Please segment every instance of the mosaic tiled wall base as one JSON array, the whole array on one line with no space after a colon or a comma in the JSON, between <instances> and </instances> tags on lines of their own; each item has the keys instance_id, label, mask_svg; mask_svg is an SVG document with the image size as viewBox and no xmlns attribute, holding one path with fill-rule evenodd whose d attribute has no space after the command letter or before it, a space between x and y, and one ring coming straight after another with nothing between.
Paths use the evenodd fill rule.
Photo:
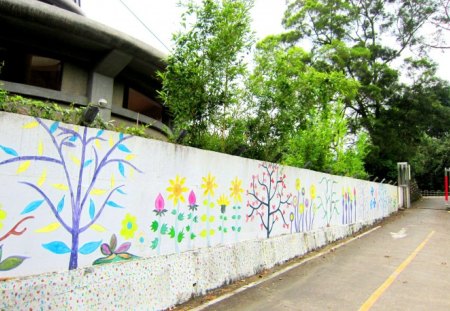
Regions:
<instances>
[{"instance_id":1,"label":"mosaic tiled wall base","mask_svg":"<svg viewBox=\"0 0 450 311\"><path fill-rule=\"evenodd\" d=\"M200 295L209 290L238 279L251 275L317 248L354 233L361 229L362 224L321 229L313 232L280 236L271 239L242 242L229 246L207 248L181 253L106 265L79 269L57 273L50 273L0 282L0 291L2 298L0 305L1 310L123 310L162 310L187 300L193 295Z\"/></svg>"},{"instance_id":2,"label":"mosaic tiled wall base","mask_svg":"<svg viewBox=\"0 0 450 311\"><path fill-rule=\"evenodd\" d=\"M351 233L357 228L387 216L398 209L399 200L397 187L267 163L106 131L0 112L0 275L2 290L0 306L36 307L114 309L124 306L136 305L143 309L162 309L221 285L231 280L250 275L263 268L267 268L335 239Z\"/></svg>"}]
</instances>

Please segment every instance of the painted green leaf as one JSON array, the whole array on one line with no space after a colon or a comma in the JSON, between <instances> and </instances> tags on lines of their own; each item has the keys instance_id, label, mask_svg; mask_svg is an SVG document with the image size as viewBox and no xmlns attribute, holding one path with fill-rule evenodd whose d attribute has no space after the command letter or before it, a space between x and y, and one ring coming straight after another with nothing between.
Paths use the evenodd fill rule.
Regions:
<instances>
[{"instance_id":1,"label":"painted green leaf","mask_svg":"<svg viewBox=\"0 0 450 311\"><path fill-rule=\"evenodd\" d=\"M236 215L233 215L232 218L234 221L236 219Z\"/></svg>"},{"instance_id":2,"label":"painted green leaf","mask_svg":"<svg viewBox=\"0 0 450 311\"><path fill-rule=\"evenodd\" d=\"M225 232L223 233L225 233L229 232L228 231L227 227L226 229L225 227L223 231Z\"/></svg>"},{"instance_id":3,"label":"painted green leaf","mask_svg":"<svg viewBox=\"0 0 450 311\"><path fill-rule=\"evenodd\" d=\"M222 214L221 216L220 214L219 219L222 220L223 218Z\"/></svg>"},{"instance_id":4,"label":"painted green leaf","mask_svg":"<svg viewBox=\"0 0 450 311\"><path fill-rule=\"evenodd\" d=\"M184 219L184 214L182 213L181 212L178 216L178 220L181 221L185 220Z\"/></svg>"},{"instance_id":5,"label":"painted green leaf","mask_svg":"<svg viewBox=\"0 0 450 311\"><path fill-rule=\"evenodd\" d=\"M196 235L193 233L190 234L190 239L192 240L196 238Z\"/></svg>"},{"instance_id":6,"label":"painted green leaf","mask_svg":"<svg viewBox=\"0 0 450 311\"><path fill-rule=\"evenodd\" d=\"M228 219L228 217L226 216L224 216L224 221L227 221Z\"/></svg>"},{"instance_id":7,"label":"painted green leaf","mask_svg":"<svg viewBox=\"0 0 450 311\"><path fill-rule=\"evenodd\" d=\"M189 232L190 232L191 229L189 225L187 226L186 227L186 231Z\"/></svg>"},{"instance_id":8,"label":"painted green leaf","mask_svg":"<svg viewBox=\"0 0 450 311\"><path fill-rule=\"evenodd\" d=\"M151 249L156 249L158 245L159 241L158 237L157 239L156 237L151 243Z\"/></svg>"},{"instance_id":9,"label":"painted green leaf","mask_svg":"<svg viewBox=\"0 0 450 311\"><path fill-rule=\"evenodd\" d=\"M177 240L178 243L181 243L184 238L185 235L183 231L182 231L178 233Z\"/></svg>"},{"instance_id":10,"label":"painted green leaf","mask_svg":"<svg viewBox=\"0 0 450 311\"><path fill-rule=\"evenodd\" d=\"M221 231L222 231L222 226L219 226L218 230Z\"/></svg>"},{"instance_id":11,"label":"painted green leaf","mask_svg":"<svg viewBox=\"0 0 450 311\"><path fill-rule=\"evenodd\" d=\"M198 216L195 216L193 220L194 223L198 223Z\"/></svg>"},{"instance_id":12,"label":"painted green leaf","mask_svg":"<svg viewBox=\"0 0 450 311\"><path fill-rule=\"evenodd\" d=\"M238 227L237 231L240 232L241 231L241 227Z\"/></svg>"},{"instance_id":13,"label":"painted green leaf","mask_svg":"<svg viewBox=\"0 0 450 311\"><path fill-rule=\"evenodd\" d=\"M241 219L241 215L238 215L237 218L239 221Z\"/></svg>"},{"instance_id":14,"label":"painted green leaf","mask_svg":"<svg viewBox=\"0 0 450 311\"><path fill-rule=\"evenodd\" d=\"M236 231L236 227L234 226L232 226L232 231Z\"/></svg>"},{"instance_id":15,"label":"painted green leaf","mask_svg":"<svg viewBox=\"0 0 450 311\"><path fill-rule=\"evenodd\" d=\"M174 238L176 234L175 229L173 226L170 228L169 234L170 238Z\"/></svg>"},{"instance_id":16,"label":"painted green leaf","mask_svg":"<svg viewBox=\"0 0 450 311\"><path fill-rule=\"evenodd\" d=\"M193 214L191 213L189 213L187 217L189 220L192 219Z\"/></svg>"},{"instance_id":17,"label":"painted green leaf","mask_svg":"<svg viewBox=\"0 0 450 311\"><path fill-rule=\"evenodd\" d=\"M177 214L177 210L175 209L174 208L171 212L172 215L176 215Z\"/></svg>"},{"instance_id":18,"label":"painted green leaf","mask_svg":"<svg viewBox=\"0 0 450 311\"><path fill-rule=\"evenodd\" d=\"M156 232L158 230L159 226L158 220L157 222L156 220L152 222L151 226L151 230L154 232Z\"/></svg>"},{"instance_id":19,"label":"painted green leaf","mask_svg":"<svg viewBox=\"0 0 450 311\"><path fill-rule=\"evenodd\" d=\"M0 262L0 271L6 271L11 270L17 267L22 264L25 259L27 259L27 257L17 256L11 256Z\"/></svg>"},{"instance_id":20,"label":"painted green leaf","mask_svg":"<svg viewBox=\"0 0 450 311\"><path fill-rule=\"evenodd\" d=\"M167 224L163 224L161 227L160 233L163 235L167 234L168 230L168 228Z\"/></svg>"}]
</instances>

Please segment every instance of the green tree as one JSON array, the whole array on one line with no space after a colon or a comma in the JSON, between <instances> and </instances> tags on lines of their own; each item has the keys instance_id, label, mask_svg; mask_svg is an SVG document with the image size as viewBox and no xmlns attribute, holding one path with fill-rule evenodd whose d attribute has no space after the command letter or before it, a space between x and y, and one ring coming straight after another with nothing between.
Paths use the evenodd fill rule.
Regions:
<instances>
[{"instance_id":1,"label":"green tree","mask_svg":"<svg viewBox=\"0 0 450 311\"><path fill-rule=\"evenodd\" d=\"M372 175L386 175L395 172L395 162L399 153L392 155L387 152L401 140L398 134L399 125L394 122L387 122L394 111L401 117L406 100L402 95L412 91L399 82L400 72L394 68L394 62L401 62L405 49L425 47L419 31L437 10L437 0L393 0L389 1L375 0L290 0L283 22L289 32L283 35L286 43L297 44L304 42L312 42L312 51L313 67L322 72L338 71L358 81L360 85L357 96L353 99L345 102L347 116L351 116L349 123L350 128L355 131L362 127L367 131L374 146L367 160L367 167ZM416 119L410 119L408 126L414 127ZM406 124L402 124L402 131L407 132Z\"/></svg>"},{"instance_id":2,"label":"green tree","mask_svg":"<svg viewBox=\"0 0 450 311\"><path fill-rule=\"evenodd\" d=\"M250 28L250 18L249 11L252 5L252 1L246 0L203 0L199 6L191 1L186 4L186 11L183 15L183 23L185 31L174 35L175 51L168 57L166 70L160 74L162 81L162 89L160 95L168 107L174 121L175 133L180 133L183 129L188 133L184 141L192 146L228 152L245 139L242 123L243 108L242 103L244 94L243 83L246 76L246 67L244 57L248 53L253 42L252 34Z\"/></svg>"},{"instance_id":3,"label":"green tree","mask_svg":"<svg viewBox=\"0 0 450 311\"><path fill-rule=\"evenodd\" d=\"M251 117L248 123L249 133L248 142L249 148L245 154L250 157L275 162L279 161L288 150L290 140L300 130L304 130L309 126L306 120L310 115L311 111L316 110L320 111L329 105L334 105L339 101L348 100L355 96L359 84L352 79L348 79L340 72L319 72L311 66L311 55L298 47L284 45L279 36L271 36L258 43L255 55L255 67L249 81L250 105Z\"/></svg>"},{"instance_id":4,"label":"green tree","mask_svg":"<svg viewBox=\"0 0 450 311\"><path fill-rule=\"evenodd\" d=\"M289 165L306 168L318 171L323 171L334 174L362 178L367 177L364 167L364 161L368 148L367 134L361 133L357 136L351 137L348 134L348 130L347 121L344 115L343 105L339 103L335 105L328 105L321 108L313 108L307 115L303 128L296 132L290 140L288 149L284 157L284 163Z\"/></svg>"}]
</instances>

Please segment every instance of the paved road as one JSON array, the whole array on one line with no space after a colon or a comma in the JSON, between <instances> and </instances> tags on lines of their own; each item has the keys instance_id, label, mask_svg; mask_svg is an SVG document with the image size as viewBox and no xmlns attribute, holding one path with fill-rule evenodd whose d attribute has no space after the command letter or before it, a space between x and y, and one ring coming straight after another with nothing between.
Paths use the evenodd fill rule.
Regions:
<instances>
[{"instance_id":1,"label":"paved road","mask_svg":"<svg viewBox=\"0 0 450 311\"><path fill-rule=\"evenodd\" d=\"M425 198L383 225L379 229L336 250L253 287L209 307L204 310L369 310L450 310L450 213L445 210L443 198Z\"/></svg>"}]
</instances>

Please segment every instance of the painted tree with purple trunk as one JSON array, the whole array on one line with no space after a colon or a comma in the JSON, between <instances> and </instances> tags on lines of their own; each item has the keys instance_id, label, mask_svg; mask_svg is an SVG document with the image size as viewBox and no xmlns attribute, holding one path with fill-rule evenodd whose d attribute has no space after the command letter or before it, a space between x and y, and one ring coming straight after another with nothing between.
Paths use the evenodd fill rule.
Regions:
<instances>
[{"instance_id":1,"label":"painted tree with purple trunk","mask_svg":"<svg viewBox=\"0 0 450 311\"><path fill-rule=\"evenodd\" d=\"M290 201L293 194L285 194L286 185L285 182L286 177L280 169L279 165L268 163L262 163L258 165L262 171L257 175L252 176L252 180L250 184L250 190L246 191L249 198L247 205L251 210L247 217L247 221L254 218L255 215L259 216L261 222L260 227L266 231L267 238L269 238L276 222L282 220L284 228L289 228L289 225L286 221L284 208L290 206Z\"/></svg>"},{"instance_id":2,"label":"painted tree with purple trunk","mask_svg":"<svg viewBox=\"0 0 450 311\"><path fill-rule=\"evenodd\" d=\"M102 189L96 188L96 184L105 168L116 165L119 174L125 177L125 170L131 168L139 172L142 172L129 161L134 157L124 143L132 137L119 133L116 142L111 135L109 142L109 147L101 156L98 151L102 148L101 142L109 141L103 137L104 131L100 130L94 135L88 136L88 128L82 126L79 131L63 126L58 122L54 122L48 125L42 120L36 117L35 121L25 124L24 128L32 128L41 127L48 135L52 143L48 145L55 151L53 155L47 156L43 154L44 144L39 142L37 155L20 155L15 149L0 145L0 149L10 158L0 161L0 166L20 162L17 173L21 173L27 170L32 163L43 162L60 167L63 173L65 183L53 184L52 187L65 193L55 199L55 192L51 192L44 187L47 172L45 168L37 183L22 181L21 183L31 188L39 195L39 199L31 202L22 210L21 215L28 214L47 204L57 221L41 229L40 232L50 232L62 227L69 233L71 239L70 248L64 241L54 241L41 245L46 249L55 254L70 254L69 269L74 269L78 267L78 254L84 255L91 254L101 245L102 241L91 241L80 246L80 235L88 229L102 227L95 223L107 208L124 208L112 199L118 194L126 195L122 189L124 185L115 185L114 175L111 176L111 184L110 189ZM87 216L82 223L84 212ZM70 212L66 212L67 208L71 208ZM94 195L100 198L95 200ZM78 156L73 155L78 152Z\"/></svg>"}]
</instances>

